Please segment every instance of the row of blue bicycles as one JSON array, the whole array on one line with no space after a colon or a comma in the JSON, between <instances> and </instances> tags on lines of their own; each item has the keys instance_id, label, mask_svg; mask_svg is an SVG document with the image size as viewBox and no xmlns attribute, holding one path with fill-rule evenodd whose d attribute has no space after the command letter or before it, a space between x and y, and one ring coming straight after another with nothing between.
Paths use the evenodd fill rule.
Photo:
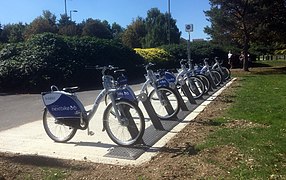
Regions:
<instances>
[{"instance_id":1,"label":"row of blue bicycles","mask_svg":"<svg viewBox=\"0 0 286 180\"><path fill-rule=\"evenodd\" d=\"M104 101L106 105L103 115L103 128L113 142L121 146L130 146L141 143L145 128L145 118L139 106L139 102L144 102L151 118L154 117L164 120L175 118L184 103L182 96L190 96L194 99L198 99L230 78L230 69L224 68L216 57L213 65L209 65L209 59L204 59L204 65L195 65L191 60L180 60L180 69L176 72L168 70L154 70L154 64L150 63L144 65L146 72L145 76L146 80L141 87L140 93L136 95L128 84L124 69L120 69L111 65L102 67L92 67L101 70L103 89L96 98L90 110L86 110L78 98L76 94L78 87L68 87L61 90L55 86L51 86L51 91L41 93L45 107L43 117L43 124L45 131L50 138L56 142L66 142L73 138L78 130L88 130L89 135L93 133L89 128L89 124L96 112L101 102Z\"/></svg>"}]
</instances>

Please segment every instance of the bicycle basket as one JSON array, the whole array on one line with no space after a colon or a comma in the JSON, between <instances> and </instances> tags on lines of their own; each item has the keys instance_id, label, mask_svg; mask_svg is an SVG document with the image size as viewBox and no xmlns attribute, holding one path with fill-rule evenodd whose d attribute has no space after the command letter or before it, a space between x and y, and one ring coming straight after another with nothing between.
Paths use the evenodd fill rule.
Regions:
<instances>
[{"instance_id":1,"label":"bicycle basket","mask_svg":"<svg viewBox=\"0 0 286 180\"><path fill-rule=\"evenodd\" d=\"M122 99L129 100L135 102L137 101L136 96L132 90L129 86L125 86L121 88L119 88L117 89L115 94L115 98L118 99Z\"/></svg>"},{"instance_id":2,"label":"bicycle basket","mask_svg":"<svg viewBox=\"0 0 286 180\"><path fill-rule=\"evenodd\" d=\"M65 118L72 119L76 118L79 119L81 115L84 111L84 107L83 106L75 96L69 93L61 91L54 91L50 92L42 93L42 97L44 104L48 110L51 114L53 116L57 119L61 119Z\"/></svg>"},{"instance_id":3,"label":"bicycle basket","mask_svg":"<svg viewBox=\"0 0 286 180\"><path fill-rule=\"evenodd\" d=\"M117 81L119 85L124 85L128 84L128 80L126 76L122 75L118 77L117 76Z\"/></svg>"},{"instance_id":4,"label":"bicycle basket","mask_svg":"<svg viewBox=\"0 0 286 180\"><path fill-rule=\"evenodd\" d=\"M164 78L157 79L157 81L156 82L158 87L169 87L169 83L170 84L167 79L163 77Z\"/></svg>"},{"instance_id":5,"label":"bicycle basket","mask_svg":"<svg viewBox=\"0 0 286 180\"><path fill-rule=\"evenodd\" d=\"M175 75L169 72L164 72L164 77L169 83L172 82L170 83L175 83L176 82L176 78Z\"/></svg>"}]
</instances>

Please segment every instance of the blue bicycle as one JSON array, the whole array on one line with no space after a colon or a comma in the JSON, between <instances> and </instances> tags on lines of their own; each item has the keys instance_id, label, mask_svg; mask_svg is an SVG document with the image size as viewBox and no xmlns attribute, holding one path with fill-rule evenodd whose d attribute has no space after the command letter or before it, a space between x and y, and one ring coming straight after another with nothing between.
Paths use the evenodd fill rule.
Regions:
<instances>
[{"instance_id":1,"label":"blue bicycle","mask_svg":"<svg viewBox=\"0 0 286 180\"><path fill-rule=\"evenodd\" d=\"M43 120L44 129L49 137L56 142L66 142L73 138L78 129L83 130L87 129L89 134L93 135L89 129L89 123L96 112L99 104L106 95L108 95L111 101L106 108L103 115L103 128L114 143L123 146L130 146L139 143L142 139L145 129L145 120L143 114L137 104L134 103L135 99L129 100L130 97L123 94L119 95L115 92L119 92L114 88L112 83L113 77L109 75L106 75L106 71L115 69L112 66L96 67L102 72L103 89L95 100L91 110L86 110L81 102L80 102L75 93L78 89L78 87L64 88L60 90L55 86L51 86L51 91L42 93L42 96L45 107L44 109Z\"/></svg>"}]
</instances>

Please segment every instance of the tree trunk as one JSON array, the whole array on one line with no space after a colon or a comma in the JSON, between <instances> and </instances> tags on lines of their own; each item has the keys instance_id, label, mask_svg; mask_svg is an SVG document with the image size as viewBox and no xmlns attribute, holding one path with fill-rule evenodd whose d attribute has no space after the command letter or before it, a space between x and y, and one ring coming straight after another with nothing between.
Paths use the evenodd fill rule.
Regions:
<instances>
[{"instance_id":1,"label":"tree trunk","mask_svg":"<svg viewBox=\"0 0 286 180\"><path fill-rule=\"evenodd\" d=\"M243 51L244 56L243 63L243 70L245 71L249 71L249 53L248 53L250 45L249 44L250 40L248 36L247 32L245 32L244 42Z\"/></svg>"},{"instance_id":2,"label":"tree trunk","mask_svg":"<svg viewBox=\"0 0 286 180\"><path fill-rule=\"evenodd\" d=\"M249 71L249 62L248 59L249 61L248 52L247 54L248 50L247 52L244 51L243 67L244 72L245 71Z\"/></svg>"}]
</instances>

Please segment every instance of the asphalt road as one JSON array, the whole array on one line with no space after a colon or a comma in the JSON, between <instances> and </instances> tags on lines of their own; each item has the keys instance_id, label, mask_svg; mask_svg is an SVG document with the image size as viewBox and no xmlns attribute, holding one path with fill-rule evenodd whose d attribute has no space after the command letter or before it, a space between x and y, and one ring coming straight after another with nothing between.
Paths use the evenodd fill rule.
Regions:
<instances>
[{"instance_id":1,"label":"asphalt road","mask_svg":"<svg viewBox=\"0 0 286 180\"><path fill-rule=\"evenodd\" d=\"M6 130L15 127L31 122L39 120L42 120L43 109L44 107L42 100L41 94L20 94L14 95L0 94L0 131ZM89 91L83 91L77 93L78 97L85 106L93 104L93 103L100 91L101 90L91 90ZM131 85L132 89L135 91L139 90L143 84L138 84L136 85Z\"/></svg>"}]
</instances>

